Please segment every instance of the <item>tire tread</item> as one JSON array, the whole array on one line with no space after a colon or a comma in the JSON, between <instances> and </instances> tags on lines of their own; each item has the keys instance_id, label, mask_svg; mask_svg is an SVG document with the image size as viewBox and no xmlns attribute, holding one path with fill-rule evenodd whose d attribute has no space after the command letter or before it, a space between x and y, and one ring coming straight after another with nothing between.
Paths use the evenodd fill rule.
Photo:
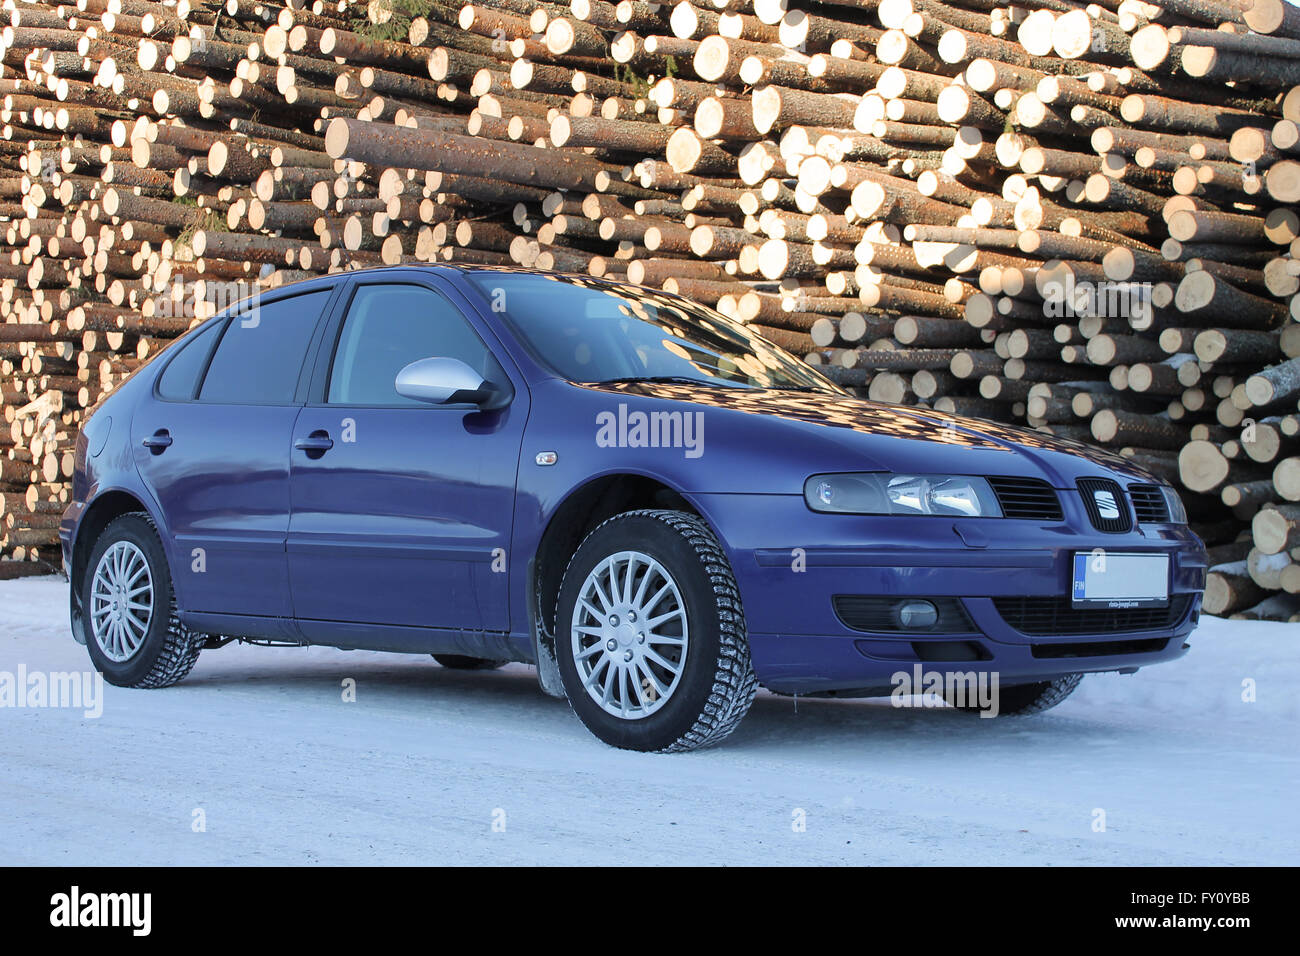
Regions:
<instances>
[{"instance_id":1,"label":"tire tread","mask_svg":"<svg viewBox=\"0 0 1300 956\"><path fill-rule=\"evenodd\" d=\"M1058 705L1074 691L1083 678L1084 673L1073 673L1042 682L1005 688L1000 691L998 717L1010 719L1028 717L1040 714ZM952 704L959 709L972 714L981 714L981 707ZM1031 692L1031 688L1038 688L1037 692Z\"/></svg>"},{"instance_id":2,"label":"tire tread","mask_svg":"<svg viewBox=\"0 0 1300 956\"><path fill-rule=\"evenodd\" d=\"M147 673L131 685L138 688L157 689L171 686L183 680L193 670L208 635L192 632L180 620L170 568L168 568L168 625L165 638L157 658ZM106 526L101 536L108 536L120 524L133 519L138 519L144 522L157 542L160 554L166 555L156 524L147 512L131 512L117 517ZM93 635L87 633L88 640L94 640Z\"/></svg>"},{"instance_id":3,"label":"tire tread","mask_svg":"<svg viewBox=\"0 0 1300 956\"><path fill-rule=\"evenodd\" d=\"M718 609L720 646L710 693L694 723L672 743L655 751L661 753L685 752L717 744L731 734L747 714L757 692L757 680L752 665L739 589L727 558L711 529L698 517L683 511L656 509L641 509L618 514L601 523L587 537L593 535L612 522L636 516L649 518L663 523L680 535L692 549L709 579ZM557 606L557 621L563 616ZM571 566L581 548L570 559Z\"/></svg>"},{"instance_id":4,"label":"tire tread","mask_svg":"<svg viewBox=\"0 0 1300 956\"><path fill-rule=\"evenodd\" d=\"M1007 712L1009 716L1030 716L1041 713L1056 706L1071 694L1080 683L1084 675L1079 672L1048 681L1042 691L1026 704L1012 711Z\"/></svg>"}]
</instances>

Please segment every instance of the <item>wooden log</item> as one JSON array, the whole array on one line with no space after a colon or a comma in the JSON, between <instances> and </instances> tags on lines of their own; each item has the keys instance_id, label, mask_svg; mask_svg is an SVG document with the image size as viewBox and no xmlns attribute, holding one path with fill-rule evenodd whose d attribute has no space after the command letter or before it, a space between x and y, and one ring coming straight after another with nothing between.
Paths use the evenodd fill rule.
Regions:
<instances>
[{"instance_id":1,"label":"wooden log","mask_svg":"<svg viewBox=\"0 0 1300 956\"><path fill-rule=\"evenodd\" d=\"M1246 396L1254 406L1265 406L1283 401L1293 400L1300 396L1300 358L1292 358L1278 365L1272 366L1248 378L1245 384Z\"/></svg>"},{"instance_id":2,"label":"wooden log","mask_svg":"<svg viewBox=\"0 0 1300 956\"><path fill-rule=\"evenodd\" d=\"M1283 505L1260 510L1251 521L1251 532L1256 548L1266 555L1277 554L1300 546L1300 505Z\"/></svg>"},{"instance_id":3,"label":"wooden log","mask_svg":"<svg viewBox=\"0 0 1300 956\"><path fill-rule=\"evenodd\" d=\"M414 169L427 169L496 179L528 185L596 191L596 175L606 167L584 156L537 149L531 146L497 142L487 145L478 138L447 133L438 130L404 129L339 117L330 121L326 134L326 150L333 159L345 158L371 163L397 164Z\"/></svg>"},{"instance_id":4,"label":"wooden log","mask_svg":"<svg viewBox=\"0 0 1300 956\"><path fill-rule=\"evenodd\" d=\"M1212 567L1207 574L1203 606L1206 613L1221 616L1259 603L1267 594L1250 576L1245 560Z\"/></svg>"}]
</instances>

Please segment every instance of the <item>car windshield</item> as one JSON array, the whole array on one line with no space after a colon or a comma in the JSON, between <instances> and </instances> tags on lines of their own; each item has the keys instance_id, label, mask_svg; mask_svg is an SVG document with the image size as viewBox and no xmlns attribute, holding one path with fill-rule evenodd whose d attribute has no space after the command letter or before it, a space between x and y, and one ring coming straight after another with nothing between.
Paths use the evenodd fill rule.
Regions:
<instances>
[{"instance_id":1,"label":"car windshield","mask_svg":"<svg viewBox=\"0 0 1300 956\"><path fill-rule=\"evenodd\" d=\"M580 277L500 272L477 272L468 277L487 297L492 311L503 316L514 333L547 368L570 381L584 383L651 381L698 383L719 387L792 390L842 394L839 388L815 373L810 367L713 310L652 289Z\"/></svg>"}]
</instances>

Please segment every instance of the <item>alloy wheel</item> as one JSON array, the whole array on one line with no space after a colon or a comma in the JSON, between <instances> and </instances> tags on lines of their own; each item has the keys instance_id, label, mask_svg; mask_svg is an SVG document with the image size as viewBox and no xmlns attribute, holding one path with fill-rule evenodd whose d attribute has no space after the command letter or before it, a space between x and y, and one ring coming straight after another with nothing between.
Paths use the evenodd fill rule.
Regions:
<instances>
[{"instance_id":1,"label":"alloy wheel","mask_svg":"<svg viewBox=\"0 0 1300 956\"><path fill-rule=\"evenodd\" d=\"M130 541L119 540L106 550L98 563L92 581L90 617L94 639L107 659L117 663L127 662L138 652L148 633L154 610L154 589L152 575L143 551Z\"/></svg>"},{"instance_id":2,"label":"alloy wheel","mask_svg":"<svg viewBox=\"0 0 1300 956\"><path fill-rule=\"evenodd\" d=\"M689 625L682 595L671 574L655 559L638 551L620 551L604 559L589 573L581 586L570 626L573 656L584 690L607 714L634 721L654 714L664 706L680 683L689 647Z\"/></svg>"}]
</instances>

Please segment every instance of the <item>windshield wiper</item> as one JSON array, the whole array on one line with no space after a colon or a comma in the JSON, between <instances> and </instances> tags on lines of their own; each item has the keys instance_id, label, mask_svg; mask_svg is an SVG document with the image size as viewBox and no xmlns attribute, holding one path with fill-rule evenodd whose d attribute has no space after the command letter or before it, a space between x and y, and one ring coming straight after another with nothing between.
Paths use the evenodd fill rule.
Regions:
<instances>
[{"instance_id":1,"label":"windshield wiper","mask_svg":"<svg viewBox=\"0 0 1300 956\"><path fill-rule=\"evenodd\" d=\"M663 375L653 376L629 376L617 377L585 384L605 385L637 382L700 385L719 388L736 388L747 389L751 386L714 379L699 379L686 376Z\"/></svg>"}]
</instances>

